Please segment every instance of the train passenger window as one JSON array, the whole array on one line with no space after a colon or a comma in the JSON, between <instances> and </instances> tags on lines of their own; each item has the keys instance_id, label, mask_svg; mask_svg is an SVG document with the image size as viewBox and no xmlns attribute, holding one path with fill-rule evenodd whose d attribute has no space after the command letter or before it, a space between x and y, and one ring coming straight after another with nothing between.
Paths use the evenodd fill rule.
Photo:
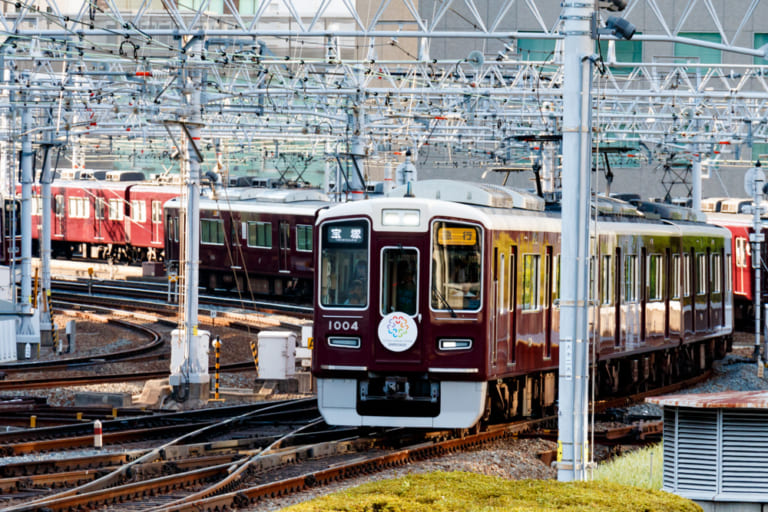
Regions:
<instances>
[{"instance_id":1,"label":"train passenger window","mask_svg":"<svg viewBox=\"0 0 768 512\"><path fill-rule=\"evenodd\" d=\"M322 226L320 234L321 253L318 271L319 279L320 306L339 307L362 308L367 307L369 286L368 223L362 220L353 220L327 223Z\"/></svg>"},{"instance_id":2,"label":"train passenger window","mask_svg":"<svg viewBox=\"0 0 768 512\"><path fill-rule=\"evenodd\" d=\"M722 266L721 267L722 258L720 253L712 253L711 272L711 293L720 293L722 290L722 278L721 274Z\"/></svg>"},{"instance_id":3,"label":"train passenger window","mask_svg":"<svg viewBox=\"0 0 768 512\"><path fill-rule=\"evenodd\" d=\"M33 195L32 200L32 209L31 216L40 216L42 211L42 197L39 195Z\"/></svg>"},{"instance_id":4,"label":"train passenger window","mask_svg":"<svg viewBox=\"0 0 768 512\"><path fill-rule=\"evenodd\" d=\"M613 292L612 287L613 281L611 277L612 266L611 265L611 255L603 255L601 265L600 274L601 272L600 293L600 304L605 305L610 304L613 296Z\"/></svg>"},{"instance_id":5,"label":"train passenger window","mask_svg":"<svg viewBox=\"0 0 768 512\"><path fill-rule=\"evenodd\" d=\"M224 245L224 232L223 221L219 219L200 219L201 232L201 236L200 240L201 244L207 244Z\"/></svg>"},{"instance_id":6,"label":"train passenger window","mask_svg":"<svg viewBox=\"0 0 768 512\"><path fill-rule=\"evenodd\" d=\"M265 248L272 248L272 228L270 222L247 222L247 244L250 247Z\"/></svg>"},{"instance_id":7,"label":"train passenger window","mask_svg":"<svg viewBox=\"0 0 768 512\"><path fill-rule=\"evenodd\" d=\"M625 275L624 286L625 302L630 303L638 302L638 292L637 288L638 282L638 266L637 262L638 258L637 255L627 255L625 258Z\"/></svg>"},{"instance_id":8,"label":"train passenger window","mask_svg":"<svg viewBox=\"0 0 768 512\"><path fill-rule=\"evenodd\" d=\"M706 257L706 253L696 253L696 295L705 295L707 292L707 280Z\"/></svg>"},{"instance_id":9,"label":"train passenger window","mask_svg":"<svg viewBox=\"0 0 768 512\"><path fill-rule=\"evenodd\" d=\"M109 220L114 221L122 221L124 216L124 210L122 206L122 200L117 198L110 198L109 201L109 212L108 216Z\"/></svg>"},{"instance_id":10,"label":"train passenger window","mask_svg":"<svg viewBox=\"0 0 768 512\"><path fill-rule=\"evenodd\" d=\"M146 202L142 200L131 200L131 221L138 223L146 223Z\"/></svg>"},{"instance_id":11,"label":"train passenger window","mask_svg":"<svg viewBox=\"0 0 768 512\"><path fill-rule=\"evenodd\" d=\"M467 224L444 222L434 222L432 228L432 244L431 293L430 302L432 309L452 311L457 310L479 310L481 302L481 287L482 235L480 226Z\"/></svg>"},{"instance_id":12,"label":"train passenger window","mask_svg":"<svg viewBox=\"0 0 768 512\"><path fill-rule=\"evenodd\" d=\"M555 258L554 273L555 271L554 288L552 294L553 302L559 299L560 295L560 276L561 256L558 254Z\"/></svg>"},{"instance_id":13,"label":"train passenger window","mask_svg":"<svg viewBox=\"0 0 768 512\"><path fill-rule=\"evenodd\" d=\"M525 254L523 257L523 281L522 310L533 310L538 309L540 300L539 298L540 270L540 262L541 256L537 254Z\"/></svg>"},{"instance_id":14,"label":"train passenger window","mask_svg":"<svg viewBox=\"0 0 768 512\"><path fill-rule=\"evenodd\" d=\"M675 253L672 257L672 273L670 277L671 279L671 289L670 293L671 299L676 300L680 299L680 282L682 277L681 274L682 271L681 266L680 255Z\"/></svg>"},{"instance_id":15,"label":"train passenger window","mask_svg":"<svg viewBox=\"0 0 768 512\"><path fill-rule=\"evenodd\" d=\"M296 225L296 237L297 251L302 252L312 252L312 225Z\"/></svg>"},{"instance_id":16,"label":"train passenger window","mask_svg":"<svg viewBox=\"0 0 768 512\"><path fill-rule=\"evenodd\" d=\"M89 217L89 207L90 203L87 198L79 197L69 197L69 209L68 216L71 218L79 218L84 219Z\"/></svg>"},{"instance_id":17,"label":"train passenger window","mask_svg":"<svg viewBox=\"0 0 768 512\"><path fill-rule=\"evenodd\" d=\"M689 253L685 253L683 263L683 292L685 297L691 296L691 257Z\"/></svg>"},{"instance_id":18,"label":"train passenger window","mask_svg":"<svg viewBox=\"0 0 768 512\"><path fill-rule=\"evenodd\" d=\"M405 313L409 315L415 315L417 311L418 299L418 250L398 247L384 249L382 256L382 313L386 314L396 311Z\"/></svg>"},{"instance_id":19,"label":"train passenger window","mask_svg":"<svg viewBox=\"0 0 768 512\"><path fill-rule=\"evenodd\" d=\"M648 259L648 273L647 271L648 280L647 284L648 288L648 301L660 301L663 297L663 258L661 254L651 254Z\"/></svg>"},{"instance_id":20,"label":"train passenger window","mask_svg":"<svg viewBox=\"0 0 768 512\"><path fill-rule=\"evenodd\" d=\"M732 269L731 267L732 255L728 254L726 257L726 263L725 267L726 277L725 275L726 291L731 293L732 289L731 285L732 283Z\"/></svg>"}]
</instances>

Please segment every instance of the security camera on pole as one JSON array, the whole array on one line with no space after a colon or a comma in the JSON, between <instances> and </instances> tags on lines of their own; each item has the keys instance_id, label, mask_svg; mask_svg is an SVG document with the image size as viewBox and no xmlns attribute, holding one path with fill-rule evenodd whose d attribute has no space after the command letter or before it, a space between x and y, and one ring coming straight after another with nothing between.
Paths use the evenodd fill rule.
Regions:
<instances>
[{"instance_id":1,"label":"security camera on pole","mask_svg":"<svg viewBox=\"0 0 768 512\"><path fill-rule=\"evenodd\" d=\"M745 192L753 197L753 231L750 235L750 241L752 248L752 265L755 274L754 293L755 327L755 345L753 357L757 365L758 376L763 378L764 366L761 355L760 341L761 325L761 245L764 240L761 223L763 189L765 182L765 174L761 167L759 159L753 168L749 169L745 175L744 182Z\"/></svg>"}]
</instances>

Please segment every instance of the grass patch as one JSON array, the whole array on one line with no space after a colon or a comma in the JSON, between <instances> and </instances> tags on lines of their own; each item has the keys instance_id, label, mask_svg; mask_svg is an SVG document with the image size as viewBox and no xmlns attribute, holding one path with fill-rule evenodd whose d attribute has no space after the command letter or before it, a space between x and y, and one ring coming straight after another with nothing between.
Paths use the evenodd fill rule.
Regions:
<instances>
[{"instance_id":1,"label":"grass patch","mask_svg":"<svg viewBox=\"0 0 768 512\"><path fill-rule=\"evenodd\" d=\"M635 450L598 466L594 472L593 479L597 481L610 482L649 489L661 490L663 485L663 447L660 443L655 445Z\"/></svg>"},{"instance_id":2,"label":"grass patch","mask_svg":"<svg viewBox=\"0 0 768 512\"><path fill-rule=\"evenodd\" d=\"M506 512L557 511L580 512L594 511L627 512L700 512L701 508L692 501L660 491L625 486L610 482L559 482L552 480L534 480L512 481L496 477L464 472L436 472L424 474L415 474L396 479L374 482L283 509L284 512Z\"/></svg>"}]
</instances>

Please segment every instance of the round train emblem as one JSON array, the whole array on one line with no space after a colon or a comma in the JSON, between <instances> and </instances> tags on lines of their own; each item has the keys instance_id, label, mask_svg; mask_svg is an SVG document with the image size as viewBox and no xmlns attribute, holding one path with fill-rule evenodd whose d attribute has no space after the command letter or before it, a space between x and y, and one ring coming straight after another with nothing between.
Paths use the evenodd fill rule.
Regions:
<instances>
[{"instance_id":1,"label":"round train emblem","mask_svg":"<svg viewBox=\"0 0 768 512\"><path fill-rule=\"evenodd\" d=\"M394 352L404 352L413 346L417 337L417 326L413 318L406 314L401 312L392 312L385 316L378 325L378 336L380 341L385 348Z\"/></svg>"}]
</instances>

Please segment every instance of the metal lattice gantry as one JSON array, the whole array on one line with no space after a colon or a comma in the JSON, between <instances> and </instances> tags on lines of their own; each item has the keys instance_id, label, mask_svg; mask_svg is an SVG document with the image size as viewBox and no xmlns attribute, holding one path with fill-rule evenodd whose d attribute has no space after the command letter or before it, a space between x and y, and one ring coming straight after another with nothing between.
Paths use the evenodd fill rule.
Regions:
<instances>
[{"instance_id":1,"label":"metal lattice gantry","mask_svg":"<svg viewBox=\"0 0 768 512\"><path fill-rule=\"evenodd\" d=\"M470 147L489 162L510 160L528 151L514 136L558 132L562 115L562 33L560 11L547 2L453 0L437 1L385 0L354 3L350 0L252 2L229 0L184 2L111 0L58 2L42 1L6 3L0 21L5 38L0 46L4 75L0 87L0 111L5 119L3 140L17 140L22 108L32 108L36 139L51 131L66 144L80 143L90 155L138 145L162 159L170 152L164 122L190 119L189 92L194 86L201 89L202 140L219 141L232 153L257 152L279 140L315 151L329 143L335 148L362 147L364 155L426 144L456 149ZM621 15L641 28L635 39L647 48L641 61L619 62L612 53L612 41L605 49L603 73L595 73L594 128L602 141L642 141L648 146L678 145L702 152L766 140L766 67L753 63L766 53L747 40L767 8L759 0L737 5L721 0L689 0L682 9L652 0L632 0ZM692 59L662 57L684 42L722 52L724 63L708 64ZM519 41L550 41L554 49L547 55L521 51ZM692 29L719 34L720 43L685 37ZM600 10L597 24L610 13ZM200 83L192 85L190 75L198 76Z\"/></svg>"}]
</instances>

